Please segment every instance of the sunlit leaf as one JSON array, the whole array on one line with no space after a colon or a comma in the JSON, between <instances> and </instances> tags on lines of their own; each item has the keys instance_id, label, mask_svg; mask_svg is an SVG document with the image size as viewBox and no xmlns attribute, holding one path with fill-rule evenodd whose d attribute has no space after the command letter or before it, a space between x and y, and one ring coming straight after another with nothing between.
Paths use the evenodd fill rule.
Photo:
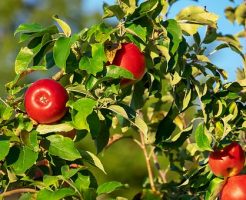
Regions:
<instances>
[{"instance_id":1,"label":"sunlit leaf","mask_svg":"<svg viewBox=\"0 0 246 200\"><path fill-rule=\"evenodd\" d=\"M206 193L205 200L214 200L218 197L220 192L222 188L225 183L224 180L216 177L216 178L213 179L210 183Z\"/></svg>"},{"instance_id":2,"label":"sunlit leaf","mask_svg":"<svg viewBox=\"0 0 246 200\"><path fill-rule=\"evenodd\" d=\"M61 37L55 42L53 50L53 54L55 63L58 67L65 70L66 68L66 62L68 57L70 53L71 47L76 41L78 38L78 34L77 36L76 34L69 38L63 37Z\"/></svg>"},{"instance_id":3,"label":"sunlit leaf","mask_svg":"<svg viewBox=\"0 0 246 200\"><path fill-rule=\"evenodd\" d=\"M28 147L26 146L24 146L20 148L20 153L17 161L11 165L16 173L17 174L21 174L25 173L25 171L31 167L36 161L38 157L38 152L36 152L32 150Z\"/></svg>"},{"instance_id":4,"label":"sunlit leaf","mask_svg":"<svg viewBox=\"0 0 246 200\"><path fill-rule=\"evenodd\" d=\"M62 124L57 124L51 125L39 124L36 129L38 133L39 132L40 135L45 134L55 132L67 132L73 130L74 127L71 124L67 123L60 123Z\"/></svg>"},{"instance_id":5,"label":"sunlit leaf","mask_svg":"<svg viewBox=\"0 0 246 200\"><path fill-rule=\"evenodd\" d=\"M72 108L78 112L73 116L73 124L77 129L82 130L84 129L90 131L90 129L89 125L87 121L87 117L92 113L94 106L95 108L96 103L97 102L93 100L88 98L83 98L78 100L71 105Z\"/></svg>"},{"instance_id":6,"label":"sunlit leaf","mask_svg":"<svg viewBox=\"0 0 246 200\"><path fill-rule=\"evenodd\" d=\"M70 138L61 136L62 135L51 135L45 138L50 141L49 152L51 154L57 156L63 159L72 161L77 159L80 158L81 158L79 151L75 148L74 143Z\"/></svg>"},{"instance_id":7,"label":"sunlit leaf","mask_svg":"<svg viewBox=\"0 0 246 200\"><path fill-rule=\"evenodd\" d=\"M205 131L205 128L203 123L200 123L197 127L195 131L195 137L196 143L198 147L201 151L206 151L204 150L212 151L212 149L210 145L210 141Z\"/></svg>"},{"instance_id":8,"label":"sunlit leaf","mask_svg":"<svg viewBox=\"0 0 246 200\"><path fill-rule=\"evenodd\" d=\"M59 25L67 38L68 37L71 35L71 29L69 25L64 21L60 19L57 15L54 15L53 18Z\"/></svg>"},{"instance_id":9,"label":"sunlit leaf","mask_svg":"<svg viewBox=\"0 0 246 200\"><path fill-rule=\"evenodd\" d=\"M46 189L43 189L38 192L37 196L37 200L42 200L46 199L53 200L60 200L64 198L64 197L71 196L75 194L75 191L71 188L60 188L62 189L58 189L54 191Z\"/></svg>"},{"instance_id":10,"label":"sunlit leaf","mask_svg":"<svg viewBox=\"0 0 246 200\"><path fill-rule=\"evenodd\" d=\"M98 195L103 194L107 194L112 192L124 186L122 183L114 181L110 181L112 182L107 182L100 185L99 186L97 189L97 193Z\"/></svg>"}]
</instances>

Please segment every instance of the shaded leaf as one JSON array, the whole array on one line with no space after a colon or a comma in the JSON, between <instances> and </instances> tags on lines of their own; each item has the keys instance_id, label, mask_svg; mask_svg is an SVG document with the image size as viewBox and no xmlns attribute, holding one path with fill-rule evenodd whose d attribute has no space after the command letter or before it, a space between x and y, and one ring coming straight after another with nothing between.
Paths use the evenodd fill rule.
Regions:
<instances>
[{"instance_id":1,"label":"shaded leaf","mask_svg":"<svg viewBox=\"0 0 246 200\"><path fill-rule=\"evenodd\" d=\"M172 106L171 106L168 113L167 114L160 122L157 128L156 136L156 140L155 143L157 144L163 142L170 137L174 130L175 130L176 126L176 123L175 125L174 120L178 114L178 109L176 107Z\"/></svg>"}]
</instances>

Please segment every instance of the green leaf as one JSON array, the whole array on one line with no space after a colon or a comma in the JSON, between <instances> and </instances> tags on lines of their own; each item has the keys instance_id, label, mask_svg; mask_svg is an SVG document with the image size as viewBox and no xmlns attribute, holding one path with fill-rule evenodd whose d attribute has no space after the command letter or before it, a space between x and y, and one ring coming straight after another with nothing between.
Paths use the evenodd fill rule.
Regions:
<instances>
[{"instance_id":1,"label":"green leaf","mask_svg":"<svg viewBox=\"0 0 246 200\"><path fill-rule=\"evenodd\" d=\"M65 70L66 68L66 62L70 53L71 47L74 43L78 40L79 36L75 34L69 38L63 37L57 38L59 39L55 42L53 50L53 54L55 63L58 67Z\"/></svg>"},{"instance_id":2,"label":"green leaf","mask_svg":"<svg viewBox=\"0 0 246 200\"><path fill-rule=\"evenodd\" d=\"M211 43L216 40L217 36L216 28L215 28L208 26L206 32L206 34L204 38L203 43L207 44Z\"/></svg>"},{"instance_id":3,"label":"green leaf","mask_svg":"<svg viewBox=\"0 0 246 200\"><path fill-rule=\"evenodd\" d=\"M140 7L137 7L133 14L129 16L128 20L132 20L141 18L141 17L145 16L149 13L153 11L157 8L159 4L159 0L147 0L149 1L145 1L138 6Z\"/></svg>"},{"instance_id":4,"label":"green leaf","mask_svg":"<svg viewBox=\"0 0 246 200\"><path fill-rule=\"evenodd\" d=\"M2 102L0 100L0 114L1 118L0 119L0 124L3 120L4 121L8 120L12 117L14 109L12 107L8 106L7 106Z\"/></svg>"},{"instance_id":5,"label":"green leaf","mask_svg":"<svg viewBox=\"0 0 246 200\"><path fill-rule=\"evenodd\" d=\"M101 170L106 174L105 170L103 166L103 165L98 157L92 153L88 151L85 151L81 149L79 149L79 151L84 160L94 166Z\"/></svg>"},{"instance_id":6,"label":"green leaf","mask_svg":"<svg viewBox=\"0 0 246 200\"><path fill-rule=\"evenodd\" d=\"M100 185L99 186L97 189L97 193L98 195L103 194L108 194L124 186L122 183L115 181L110 181L112 182L107 182Z\"/></svg>"},{"instance_id":7,"label":"green leaf","mask_svg":"<svg viewBox=\"0 0 246 200\"><path fill-rule=\"evenodd\" d=\"M53 15L53 19L58 23L66 37L70 37L71 33L71 29L69 25L67 23L60 19L59 18L56 14L54 17Z\"/></svg>"},{"instance_id":8,"label":"green leaf","mask_svg":"<svg viewBox=\"0 0 246 200\"><path fill-rule=\"evenodd\" d=\"M226 9L224 11L226 18L232 23L234 23L235 19L235 9L229 6L230 7L226 7Z\"/></svg>"},{"instance_id":9,"label":"green leaf","mask_svg":"<svg viewBox=\"0 0 246 200\"><path fill-rule=\"evenodd\" d=\"M95 43L97 44L91 44L92 50L92 58L84 56L81 59L79 63L79 67L82 71L83 70L87 71L88 74L93 74L95 77L97 73L102 71L103 70L104 62L107 60L106 57L104 50L104 48L103 44L99 43Z\"/></svg>"},{"instance_id":10,"label":"green leaf","mask_svg":"<svg viewBox=\"0 0 246 200\"><path fill-rule=\"evenodd\" d=\"M178 24L176 20L172 19L168 19L170 20L165 21L164 25L166 28L168 33L168 37L169 37L171 41L170 48L170 52L174 55L177 50L182 40L182 33L180 25Z\"/></svg>"},{"instance_id":11,"label":"green leaf","mask_svg":"<svg viewBox=\"0 0 246 200\"><path fill-rule=\"evenodd\" d=\"M24 144L32 150L36 152L38 152L39 148L38 140L37 135L38 134L37 131L34 130L30 132L24 131L23 130L20 134L21 139Z\"/></svg>"},{"instance_id":12,"label":"green leaf","mask_svg":"<svg viewBox=\"0 0 246 200\"><path fill-rule=\"evenodd\" d=\"M43 179L43 183L44 183L46 187L48 187L52 185L58 186L56 185L58 185L58 181L61 179L57 176L44 175Z\"/></svg>"},{"instance_id":13,"label":"green leaf","mask_svg":"<svg viewBox=\"0 0 246 200\"><path fill-rule=\"evenodd\" d=\"M218 121L215 123L215 135L217 139L221 139L224 133L224 127L222 122Z\"/></svg>"},{"instance_id":14,"label":"green leaf","mask_svg":"<svg viewBox=\"0 0 246 200\"><path fill-rule=\"evenodd\" d=\"M176 17L183 31L188 34L191 35L195 34L200 26L201 25L208 25L211 27L216 28L217 26L217 24L218 16L205 10L203 7L195 6L189 6L191 7L186 7L186 8L180 11Z\"/></svg>"},{"instance_id":15,"label":"green leaf","mask_svg":"<svg viewBox=\"0 0 246 200\"><path fill-rule=\"evenodd\" d=\"M204 150L212 151L212 148L211 148L209 139L206 133L205 132L204 124L202 123L200 123L197 127L195 131L195 137L196 143L198 147L201 151L206 151Z\"/></svg>"},{"instance_id":16,"label":"green leaf","mask_svg":"<svg viewBox=\"0 0 246 200\"><path fill-rule=\"evenodd\" d=\"M136 126L144 135L146 140L148 140L148 134L147 136L148 131L148 127L147 125L141 117L133 110L129 107L123 104L121 105L112 105L107 108L108 109L118 114L124 118L128 120Z\"/></svg>"},{"instance_id":17,"label":"green leaf","mask_svg":"<svg viewBox=\"0 0 246 200\"><path fill-rule=\"evenodd\" d=\"M66 179L69 179L79 172L82 168L77 168L75 169L71 168L73 169L69 168L69 166L67 165L65 165L61 167L61 172L62 176Z\"/></svg>"},{"instance_id":18,"label":"green leaf","mask_svg":"<svg viewBox=\"0 0 246 200\"><path fill-rule=\"evenodd\" d=\"M239 113L238 108L236 102L231 102L231 104L229 106L229 113L233 115L231 116L233 116L231 120L237 119L235 118L237 117Z\"/></svg>"},{"instance_id":19,"label":"green leaf","mask_svg":"<svg viewBox=\"0 0 246 200\"><path fill-rule=\"evenodd\" d=\"M104 13L103 18L109 18L115 16L116 16L118 20L121 20L125 15L124 11L122 9L119 5L115 5L109 6L108 5L104 3L103 7Z\"/></svg>"},{"instance_id":20,"label":"green leaf","mask_svg":"<svg viewBox=\"0 0 246 200\"><path fill-rule=\"evenodd\" d=\"M23 193L19 199L17 200L33 200L35 198L35 194L29 193Z\"/></svg>"},{"instance_id":21,"label":"green leaf","mask_svg":"<svg viewBox=\"0 0 246 200\"><path fill-rule=\"evenodd\" d=\"M31 73L31 72L38 71L43 71L47 70L46 66L29 66L31 67L25 66L29 68L24 68L20 69L20 74L17 74L13 80L5 85L7 87L5 88L11 89L25 76ZM19 92L18 89L17 92ZM18 68L17 70L19 70Z\"/></svg>"},{"instance_id":22,"label":"green leaf","mask_svg":"<svg viewBox=\"0 0 246 200\"><path fill-rule=\"evenodd\" d=\"M112 120L107 117L103 120L96 119L96 121L99 121L100 129L97 133L96 135L92 134L92 138L94 139L96 147L97 153L97 154L101 152L108 143L110 135L110 129Z\"/></svg>"},{"instance_id":23,"label":"green leaf","mask_svg":"<svg viewBox=\"0 0 246 200\"><path fill-rule=\"evenodd\" d=\"M235 11L235 15L237 23L241 25L245 25L246 21L246 6L244 1L243 3L242 3L237 7Z\"/></svg>"},{"instance_id":24,"label":"green leaf","mask_svg":"<svg viewBox=\"0 0 246 200\"><path fill-rule=\"evenodd\" d=\"M76 188L81 192L85 191L85 190L89 189L90 183L90 176L86 176L81 174L82 173L78 173L78 176L76 180L75 181Z\"/></svg>"},{"instance_id":25,"label":"green leaf","mask_svg":"<svg viewBox=\"0 0 246 200\"><path fill-rule=\"evenodd\" d=\"M245 60L244 54L242 53L240 49L237 48L239 47L237 47L232 44L226 43L222 43L224 44L221 44L215 48L213 52L210 53L210 55L213 54L218 51L225 48L229 48L233 51L235 52L242 57L243 60Z\"/></svg>"},{"instance_id":26,"label":"green leaf","mask_svg":"<svg viewBox=\"0 0 246 200\"><path fill-rule=\"evenodd\" d=\"M57 156L63 159L72 161L77 159L81 158L79 151L75 148L74 143L70 138L61 136L62 135L51 135L46 138L50 141L49 152L51 154Z\"/></svg>"},{"instance_id":27,"label":"green leaf","mask_svg":"<svg viewBox=\"0 0 246 200\"><path fill-rule=\"evenodd\" d=\"M27 47L22 47L16 58L15 65L15 70L16 74L20 74L28 69L29 65L32 61L37 52L41 49L41 43L34 47L36 48L31 49Z\"/></svg>"},{"instance_id":28,"label":"green leaf","mask_svg":"<svg viewBox=\"0 0 246 200\"><path fill-rule=\"evenodd\" d=\"M147 32L147 28L145 27L140 26L142 25L133 24L129 24L131 25L127 25L126 28L126 32L127 32L138 37L139 38L144 42L146 42Z\"/></svg>"},{"instance_id":29,"label":"green leaf","mask_svg":"<svg viewBox=\"0 0 246 200\"><path fill-rule=\"evenodd\" d=\"M73 120L73 124L77 129L82 130L84 129L90 131L90 129L89 125L87 121L87 117L93 112L93 108L95 107L97 102L94 100L87 98L83 98L78 100L71 105L72 108L78 112L73 116L72 115Z\"/></svg>"},{"instance_id":30,"label":"green leaf","mask_svg":"<svg viewBox=\"0 0 246 200\"><path fill-rule=\"evenodd\" d=\"M20 24L16 30L14 34L15 35L19 33L30 33L41 32L45 30L45 28L39 24L35 23L29 24L27 24L23 23L25 24Z\"/></svg>"},{"instance_id":31,"label":"green leaf","mask_svg":"<svg viewBox=\"0 0 246 200\"><path fill-rule=\"evenodd\" d=\"M24 174L26 170L30 168L36 161L38 157L38 152L33 151L33 150L26 146L24 146L20 148L20 153L18 158L16 162L14 162L11 166L14 170L16 174Z\"/></svg>"},{"instance_id":32,"label":"green leaf","mask_svg":"<svg viewBox=\"0 0 246 200\"><path fill-rule=\"evenodd\" d=\"M191 100L192 94L192 90L190 89L185 91L185 95L183 101L182 110L184 110L188 107Z\"/></svg>"},{"instance_id":33,"label":"green leaf","mask_svg":"<svg viewBox=\"0 0 246 200\"><path fill-rule=\"evenodd\" d=\"M75 194L75 191L73 189L69 188L60 188L62 189L58 189L54 191L52 191L47 189L43 189L38 192L37 195L37 200L42 200L46 199L53 200L60 200L68 196L71 196Z\"/></svg>"},{"instance_id":34,"label":"green leaf","mask_svg":"<svg viewBox=\"0 0 246 200\"><path fill-rule=\"evenodd\" d=\"M134 79L134 78L133 74L129 71L125 69L118 66L112 65L110 65L106 67L106 73L104 77L107 78L112 78L116 79L123 78L130 79Z\"/></svg>"},{"instance_id":35,"label":"green leaf","mask_svg":"<svg viewBox=\"0 0 246 200\"><path fill-rule=\"evenodd\" d=\"M176 135L175 134L175 138L174 136L171 141L163 142L161 144L162 147L177 148L183 145L183 144L191 134L192 132L193 127L192 125L190 126L185 129L181 131Z\"/></svg>"},{"instance_id":36,"label":"green leaf","mask_svg":"<svg viewBox=\"0 0 246 200\"><path fill-rule=\"evenodd\" d=\"M176 117L178 114L178 109L176 107L172 106L171 106L166 116L162 119L158 125L156 134L156 138L155 143L158 144L164 141L169 138L175 129L176 128L176 124L173 122Z\"/></svg>"},{"instance_id":37,"label":"green leaf","mask_svg":"<svg viewBox=\"0 0 246 200\"><path fill-rule=\"evenodd\" d=\"M43 135L44 134L55 132L67 132L73 130L74 128L71 124L67 123L60 123L62 124L57 124L51 125L39 124L37 127L36 131L40 133L39 134Z\"/></svg>"},{"instance_id":38,"label":"green leaf","mask_svg":"<svg viewBox=\"0 0 246 200\"><path fill-rule=\"evenodd\" d=\"M209 185L206 193L205 200L214 200L218 197L220 192L222 188L225 183L224 180L216 177L217 178L215 178L211 181Z\"/></svg>"},{"instance_id":39,"label":"green leaf","mask_svg":"<svg viewBox=\"0 0 246 200\"><path fill-rule=\"evenodd\" d=\"M0 154L0 161L3 161L8 154L8 153L10 149L10 141L5 138L1 136L0 137L0 145L1 149Z\"/></svg>"}]
</instances>

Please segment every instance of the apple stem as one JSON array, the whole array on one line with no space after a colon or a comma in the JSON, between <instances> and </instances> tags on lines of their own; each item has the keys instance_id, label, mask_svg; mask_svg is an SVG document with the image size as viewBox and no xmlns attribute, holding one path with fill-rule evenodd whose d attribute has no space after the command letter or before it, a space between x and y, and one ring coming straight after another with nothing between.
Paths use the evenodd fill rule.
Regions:
<instances>
[{"instance_id":1,"label":"apple stem","mask_svg":"<svg viewBox=\"0 0 246 200\"><path fill-rule=\"evenodd\" d=\"M148 155L145 142L144 139L144 134L140 131L141 146L143 151L146 163L148 173L150 185L152 191L155 192L156 192L156 188L154 182L154 178L153 173L151 168L150 157Z\"/></svg>"}]
</instances>

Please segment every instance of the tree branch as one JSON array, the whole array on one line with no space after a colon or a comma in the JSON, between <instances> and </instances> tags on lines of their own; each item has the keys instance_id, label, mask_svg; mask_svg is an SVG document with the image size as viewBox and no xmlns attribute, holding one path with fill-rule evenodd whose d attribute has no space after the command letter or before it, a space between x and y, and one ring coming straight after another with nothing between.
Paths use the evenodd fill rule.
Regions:
<instances>
[{"instance_id":1,"label":"tree branch","mask_svg":"<svg viewBox=\"0 0 246 200\"><path fill-rule=\"evenodd\" d=\"M154 154L152 155L155 166L158 171L160 177L163 183L166 183L166 175L165 171L162 170L159 163L156 153L152 153Z\"/></svg>"},{"instance_id":2,"label":"tree branch","mask_svg":"<svg viewBox=\"0 0 246 200\"><path fill-rule=\"evenodd\" d=\"M61 79L64 74L64 70L62 70L58 71L53 77L52 75L52 79L57 81Z\"/></svg>"},{"instance_id":3,"label":"tree branch","mask_svg":"<svg viewBox=\"0 0 246 200\"><path fill-rule=\"evenodd\" d=\"M34 189L28 188L18 188L20 189L16 189L4 192L5 193L0 194L0 196L4 197L11 196L15 194L24 193L34 193L38 192Z\"/></svg>"},{"instance_id":4,"label":"tree branch","mask_svg":"<svg viewBox=\"0 0 246 200\"><path fill-rule=\"evenodd\" d=\"M151 167L150 159L147 152L146 146L144 140L144 134L140 131L141 146L143 151L146 162L147 169L150 183L151 189L154 192L156 192L156 186L155 188L153 173Z\"/></svg>"}]
</instances>

